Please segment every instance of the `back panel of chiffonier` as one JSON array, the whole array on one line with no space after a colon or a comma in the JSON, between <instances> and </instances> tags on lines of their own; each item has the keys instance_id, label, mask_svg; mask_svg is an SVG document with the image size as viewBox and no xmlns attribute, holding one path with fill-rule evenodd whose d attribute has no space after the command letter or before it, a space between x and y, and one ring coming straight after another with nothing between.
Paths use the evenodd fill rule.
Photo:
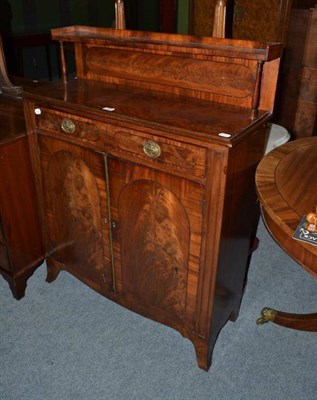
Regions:
<instances>
[{"instance_id":1,"label":"back panel of chiffonier","mask_svg":"<svg viewBox=\"0 0 317 400\"><path fill-rule=\"evenodd\" d=\"M177 35L169 35L157 33L125 31L99 28L80 27L76 26L52 30L52 37L57 40L75 42L77 76L84 79L101 81L113 84L125 85L144 90L170 94L250 108L272 111L279 63L280 44L262 44L256 42Z\"/></svg>"}]
</instances>

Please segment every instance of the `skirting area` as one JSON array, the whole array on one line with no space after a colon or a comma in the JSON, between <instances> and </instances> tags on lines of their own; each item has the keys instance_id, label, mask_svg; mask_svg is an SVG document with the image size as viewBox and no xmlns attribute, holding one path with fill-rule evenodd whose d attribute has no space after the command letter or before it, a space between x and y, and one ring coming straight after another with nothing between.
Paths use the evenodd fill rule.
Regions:
<instances>
[{"instance_id":1,"label":"skirting area","mask_svg":"<svg viewBox=\"0 0 317 400\"><path fill-rule=\"evenodd\" d=\"M212 366L208 373L197 368L193 345L173 330L146 319L126 310L97 294L65 272L61 273L56 282L48 285L45 281L45 265L36 271L29 281L25 298L18 302L14 300L5 281L0 278L0 399L5 400L140 400L208 400L212 399L219 400L315 400L317 391L317 334L290 330L271 324L257 326L255 322L264 306L291 312L308 313L317 311L317 281L287 256L270 237L261 222L258 233L260 244L252 259L247 288L243 300L240 315L236 323L229 322L222 331L215 346Z\"/></svg>"}]
</instances>

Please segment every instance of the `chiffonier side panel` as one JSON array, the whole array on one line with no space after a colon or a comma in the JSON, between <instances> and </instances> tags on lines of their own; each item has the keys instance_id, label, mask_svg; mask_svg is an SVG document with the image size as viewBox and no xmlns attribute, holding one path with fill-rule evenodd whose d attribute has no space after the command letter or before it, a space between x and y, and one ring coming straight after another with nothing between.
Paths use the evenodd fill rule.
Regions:
<instances>
[{"instance_id":1,"label":"chiffonier side panel","mask_svg":"<svg viewBox=\"0 0 317 400\"><path fill-rule=\"evenodd\" d=\"M234 321L238 317L241 300L246 282L246 277L253 249L260 212L255 187L255 174L256 168L264 153L265 144L267 140L267 131L264 124L253 130L244 141L237 146L229 150L229 156L222 228L216 284L213 320L220 312Z\"/></svg>"},{"instance_id":2,"label":"chiffonier side panel","mask_svg":"<svg viewBox=\"0 0 317 400\"><path fill-rule=\"evenodd\" d=\"M259 110L268 110L273 112L274 105L277 85L280 63L280 58L273 60L264 63L263 68L263 72L261 80L261 84L259 104Z\"/></svg>"},{"instance_id":3,"label":"chiffonier side panel","mask_svg":"<svg viewBox=\"0 0 317 400\"><path fill-rule=\"evenodd\" d=\"M208 173L206 187L206 199L203 230L204 234L202 238L202 249L200 261L199 278L199 284L197 300L197 316L195 329L198 334L210 341L210 330L217 335L224 324L220 318L214 321L211 327L211 317L213 312L217 271L219 256L219 246L221 239L221 232L223 221L223 214L228 158L228 149L223 149L210 149L207 158L207 167Z\"/></svg>"}]
</instances>

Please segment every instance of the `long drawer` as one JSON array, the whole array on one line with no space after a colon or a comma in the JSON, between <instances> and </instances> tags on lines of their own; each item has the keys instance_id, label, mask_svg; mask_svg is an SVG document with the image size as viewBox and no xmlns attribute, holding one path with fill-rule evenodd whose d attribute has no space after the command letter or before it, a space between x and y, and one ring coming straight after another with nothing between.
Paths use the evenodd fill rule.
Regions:
<instances>
[{"instance_id":1,"label":"long drawer","mask_svg":"<svg viewBox=\"0 0 317 400\"><path fill-rule=\"evenodd\" d=\"M173 173L180 173L194 179L204 180L206 172L206 148L182 142L169 139L165 137L161 137L159 132L155 134L144 132L144 128L140 129L128 128L87 118L80 116L61 112L42 107L36 113L36 127L41 130L74 142L109 154L113 154L139 163L143 163L149 165L154 168L162 169Z\"/></svg>"}]
</instances>

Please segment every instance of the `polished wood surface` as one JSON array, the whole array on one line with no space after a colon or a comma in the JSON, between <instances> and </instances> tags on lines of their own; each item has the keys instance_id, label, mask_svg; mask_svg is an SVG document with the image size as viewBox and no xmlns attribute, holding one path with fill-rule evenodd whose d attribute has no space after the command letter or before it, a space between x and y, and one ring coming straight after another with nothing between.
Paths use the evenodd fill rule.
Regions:
<instances>
[{"instance_id":1,"label":"polished wood surface","mask_svg":"<svg viewBox=\"0 0 317 400\"><path fill-rule=\"evenodd\" d=\"M0 180L1 184L0 197L0 273L8 282L15 298L19 299L24 296L28 278L43 261L43 252L41 242L40 229L37 212L37 201L35 195L34 178L32 173L22 105L21 99L11 98L0 95Z\"/></svg>"},{"instance_id":2,"label":"polished wood surface","mask_svg":"<svg viewBox=\"0 0 317 400\"><path fill-rule=\"evenodd\" d=\"M75 42L77 77L87 80L101 81L112 84L129 86L153 92L166 93L221 103L251 108L255 98L259 98L258 110L273 110L277 75L281 51L281 45L277 43L268 43L210 38L204 37L200 38L184 35L174 35L134 31L106 29L80 26L52 29L52 37L57 40ZM260 88L256 85L258 69L258 64L264 62ZM255 89L261 90L261 95Z\"/></svg>"},{"instance_id":3,"label":"polished wood surface","mask_svg":"<svg viewBox=\"0 0 317 400\"><path fill-rule=\"evenodd\" d=\"M258 194L262 207L265 220L271 233L287 253L306 269L310 273L317 277L317 247L301 241L295 240L292 236L302 217L310 212L315 210L316 204L317 183L314 166L316 161L317 153L317 138L311 138L297 140L286 144L275 149L264 158L258 168L256 176L256 182Z\"/></svg>"},{"instance_id":4,"label":"polished wood surface","mask_svg":"<svg viewBox=\"0 0 317 400\"><path fill-rule=\"evenodd\" d=\"M280 46L206 38L199 39L185 36L79 27L53 29L53 37L60 41L75 41L77 79L53 83L48 90L42 88L26 93L24 101L28 135L36 178L48 270L47 281L52 282L61 270L66 270L106 297L131 310L177 330L194 344L199 366L207 370L210 366L213 348L218 334L229 319L235 320L238 315L259 216L254 183L255 169L263 155L266 141L265 123L270 117L275 91ZM264 66L259 73L259 63Z\"/></svg>"},{"instance_id":5,"label":"polished wood surface","mask_svg":"<svg viewBox=\"0 0 317 400\"><path fill-rule=\"evenodd\" d=\"M123 117L132 127L141 122L143 126L141 132L147 133L147 128L150 134L165 127L165 136L174 139L180 134L188 137L186 141L190 143L212 142L229 145L241 140L241 131L247 126L252 127L251 110L247 108L236 107L229 105L204 101L190 101L181 97L168 96L120 85L111 85L98 82L77 79L68 82L67 87L60 82L50 85L49 91L44 87L32 91L33 100L52 99L63 110L66 98L73 110L84 105L95 118L106 121L113 126ZM65 114L50 113L47 109L42 107L43 111L37 120L39 127L55 131L66 136L60 129L60 124ZM74 134L66 135L72 139L85 140L84 135L92 135L98 125L95 120L93 126L90 120L90 130L83 129L84 134L79 134L78 130ZM270 117L269 111L259 111L258 116L254 121L260 123ZM78 129L81 129L82 121L76 116L74 121ZM219 133L228 133L230 138L219 136ZM107 107L115 109L109 112L101 109ZM122 130L127 133L126 137L130 136L130 131ZM103 135L100 135L100 142L104 142ZM114 131L111 127L107 130ZM49 124L53 124L50 129ZM137 133L138 129L132 133ZM130 142L130 147L134 147Z\"/></svg>"},{"instance_id":6,"label":"polished wood surface","mask_svg":"<svg viewBox=\"0 0 317 400\"><path fill-rule=\"evenodd\" d=\"M315 167L317 156L317 137L292 141L275 149L262 160L258 167L256 175L256 185L264 219L268 229L273 236L284 250L308 272L317 278L317 246L292 238L293 234L303 216L315 211L316 205L317 181L315 171ZM300 317L296 315L279 312L270 319L282 325L296 329L313 330L317 328L317 314Z\"/></svg>"}]
</instances>

